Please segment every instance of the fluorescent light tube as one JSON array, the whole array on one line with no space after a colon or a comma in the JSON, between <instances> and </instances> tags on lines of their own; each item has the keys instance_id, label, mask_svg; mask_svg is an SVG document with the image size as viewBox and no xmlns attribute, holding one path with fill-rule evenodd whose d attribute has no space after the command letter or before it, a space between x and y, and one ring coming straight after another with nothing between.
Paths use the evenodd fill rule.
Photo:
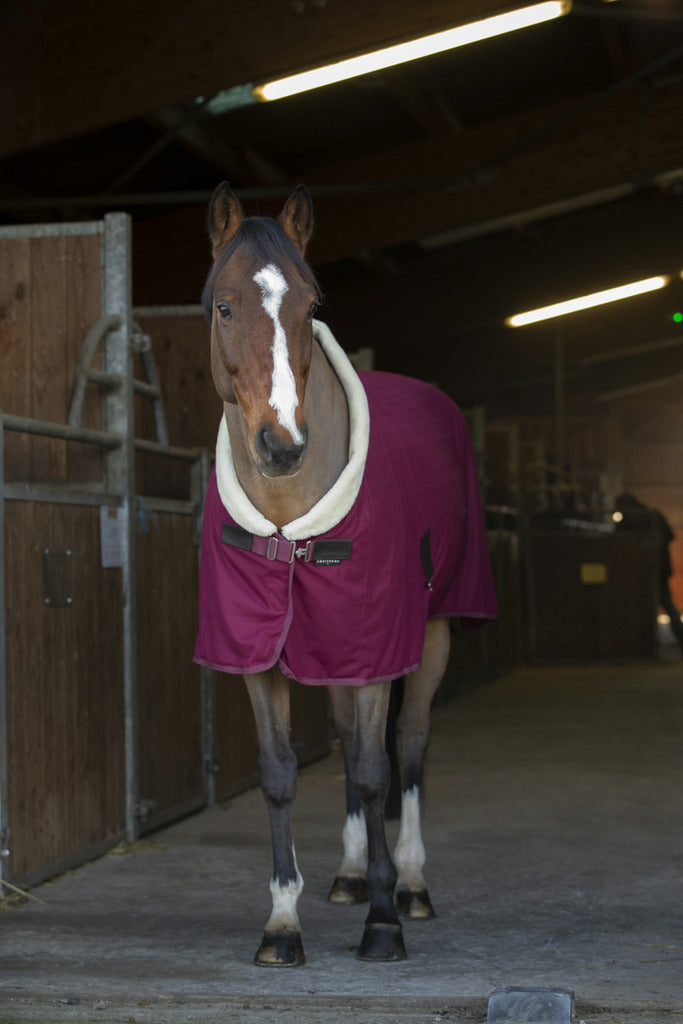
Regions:
<instances>
[{"instance_id":1,"label":"fluorescent light tube","mask_svg":"<svg viewBox=\"0 0 683 1024\"><path fill-rule=\"evenodd\" d=\"M392 66L428 56L481 40L547 21L565 14L571 10L572 0L545 0L545 1L433 34L321 67L255 86L252 91L254 96L261 101L270 101L380 70Z\"/></svg>"},{"instance_id":2,"label":"fluorescent light tube","mask_svg":"<svg viewBox=\"0 0 683 1024\"><path fill-rule=\"evenodd\" d=\"M661 288L668 284L671 279L667 276L658 276L650 278L550 305L506 318L505 325L513 327L522 326L619 300L645 293Z\"/></svg>"}]
</instances>

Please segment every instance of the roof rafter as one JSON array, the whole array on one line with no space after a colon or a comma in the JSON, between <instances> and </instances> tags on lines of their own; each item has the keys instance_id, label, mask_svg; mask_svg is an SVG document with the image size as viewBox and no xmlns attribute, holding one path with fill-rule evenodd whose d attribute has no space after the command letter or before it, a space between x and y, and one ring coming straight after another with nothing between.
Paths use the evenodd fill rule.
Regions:
<instances>
[{"instance_id":1,"label":"roof rafter","mask_svg":"<svg viewBox=\"0 0 683 1024\"><path fill-rule=\"evenodd\" d=\"M200 95L212 95L222 89L297 70L514 7L513 0L385 0L348 0L343 4L284 4L279 0L237 0L229 5L220 0L203 0L200 17L178 0L119 0L117 4L94 5L87 0L63 0L48 4L15 4L3 15L0 25L0 157L136 118L163 107L189 102Z\"/></svg>"},{"instance_id":2,"label":"roof rafter","mask_svg":"<svg viewBox=\"0 0 683 1024\"><path fill-rule=\"evenodd\" d=\"M314 192L317 220L321 228L311 244L311 258L318 265L447 230L515 214L626 183L630 188L648 185L640 177L645 163L652 176L683 167L683 138L679 131L683 84L652 91L648 107L647 158L644 162L638 91L620 93L540 139L536 137L539 129L561 118L569 107L563 102L529 114L515 115L452 135L416 142L369 158L340 164L305 180ZM136 226L137 260L158 259L157 234L163 230L169 259L175 248L187 267L195 258L203 268L206 259L202 207L190 206ZM525 135L536 140L498 163L495 156ZM381 185L389 166L394 180L381 188L365 189L366 183ZM498 172L477 179L477 169L489 165ZM266 213L269 202L276 214L282 199L262 202ZM343 183L327 195L325 185Z\"/></svg>"}]
</instances>

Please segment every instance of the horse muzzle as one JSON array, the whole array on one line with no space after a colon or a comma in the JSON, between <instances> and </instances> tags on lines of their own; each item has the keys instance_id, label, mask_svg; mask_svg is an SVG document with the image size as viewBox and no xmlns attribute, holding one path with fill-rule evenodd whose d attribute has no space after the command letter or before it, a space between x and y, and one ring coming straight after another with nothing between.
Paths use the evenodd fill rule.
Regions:
<instances>
[{"instance_id":1,"label":"horse muzzle","mask_svg":"<svg viewBox=\"0 0 683 1024\"><path fill-rule=\"evenodd\" d=\"M304 441L296 442L290 439L287 444L281 435L268 425L262 425L257 431L255 441L256 466L261 475L268 477L273 477L293 476L300 468L307 448L308 430L305 425L301 432Z\"/></svg>"}]
</instances>

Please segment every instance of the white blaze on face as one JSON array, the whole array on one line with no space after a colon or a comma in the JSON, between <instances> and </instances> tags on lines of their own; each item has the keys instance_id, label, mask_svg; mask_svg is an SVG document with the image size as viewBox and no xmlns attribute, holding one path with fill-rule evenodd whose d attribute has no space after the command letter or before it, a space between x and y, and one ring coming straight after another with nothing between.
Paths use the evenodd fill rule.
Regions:
<instances>
[{"instance_id":1,"label":"white blaze on face","mask_svg":"<svg viewBox=\"0 0 683 1024\"><path fill-rule=\"evenodd\" d=\"M269 403L276 412L279 424L288 430L294 443L302 444L304 439L296 424L295 413L299 403L294 376L290 365L287 338L279 316L281 304L288 287L283 275L279 268L272 264L268 264L255 274L253 279L261 290L263 308L274 324L272 387Z\"/></svg>"}]
</instances>

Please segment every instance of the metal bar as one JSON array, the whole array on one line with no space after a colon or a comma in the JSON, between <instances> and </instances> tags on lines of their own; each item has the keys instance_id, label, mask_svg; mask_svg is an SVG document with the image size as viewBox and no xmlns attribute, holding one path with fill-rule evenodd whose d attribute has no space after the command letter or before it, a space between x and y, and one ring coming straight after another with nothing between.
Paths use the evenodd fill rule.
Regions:
<instances>
[{"instance_id":1,"label":"metal bar","mask_svg":"<svg viewBox=\"0 0 683 1024\"><path fill-rule=\"evenodd\" d=\"M135 439L134 443L135 451L143 453L150 454L192 462L196 461L201 455L202 449L197 448L185 447L168 446L144 439Z\"/></svg>"},{"instance_id":2,"label":"metal bar","mask_svg":"<svg viewBox=\"0 0 683 1024\"><path fill-rule=\"evenodd\" d=\"M21 432L99 446L111 450L122 448L126 439L119 434L99 431L46 421L6 414L3 418L4 428L15 432ZM134 439L135 451L191 462L195 461L201 456L202 448L171 446L145 439ZM106 374L111 377L116 375Z\"/></svg>"},{"instance_id":3,"label":"metal bar","mask_svg":"<svg viewBox=\"0 0 683 1024\"><path fill-rule=\"evenodd\" d=\"M194 502L180 499L174 499L153 497L149 497L145 495L138 495L136 499L138 508L143 508L147 511L153 512L194 516L197 511L197 507Z\"/></svg>"},{"instance_id":4,"label":"metal bar","mask_svg":"<svg viewBox=\"0 0 683 1024\"><path fill-rule=\"evenodd\" d=\"M614 390L597 395L597 400L602 401L608 401L625 397L666 386L683 382L683 373L677 374L672 374L663 378L646 381L639 384Z\"/></svg>"},{"instance_id":5,"label":"metal bar","mask_svg":"<svg viewBox=\"0 0 683 1024\"><path fill-rule=\"evenodd\" d=\"M132 311L136 318L152 317L165 318L188 316L204 316L204 307L200 304L184 304L180 305L136 306Z\"/></svg>"},{"instance_id":6,"label":"metal bar","mask_svg":"<svg viewBox=\"0 0 683 1024\"><path fill-rule=\"evenodd\" d=\"M196 98L194 103L186 109L174 125L170 126L136 161L117 177L107 190L108 193L116 193L120 187L133 177L173 141L185 125L194 121L202 110L210 101L211 96Z\"/></svg>"},{"instance_id":7,"label":"metal bar","mask_svg":"<svg viewBox=\"0 0 683 1024\"><path fill-rule=\"evenodd\" d=\"M161 399L161 392L159 387L149 383L135 379L133 382L133 389L135 393L154 400Z\"/></svg>"},{"instance_id":8,"label":"metal bar","mask_svg":"<svg viewBox=\"0 0 683 1024\"><path fill-rule=\"evenodd\" d=\"M120 317L115 315L102 316L89 328L80 351L73 379L72 392L67 420L70 425L81 427L84 397L90 369L94 356L102 340L108 332L120 327Z\"/></svg>"},{"instance_id":9,"label":"metal bar","mask_svg":"<svg viewBox=\"0 0 683 1024\"><path fill-rule=\"evenodd\" d=\"M118 375L98 370L91 369L88 374L88 381L104 387L114 388L122 386L124 382ZM135 393L151 399L155 399L161 396L159 388L145 381L135 379L133 382L133 389Z\"/></svg>"},{"instance_id":10,"label":"metal bar","mask_svg":"<svg viewBox=\"0 0 683 1024\"><path fill-rule=\"evenodd\" d=\"M46 484L26 482L4 483L3 493L5 500L28 501L44 503L83 506L120 506L122 502L122 495L116 495L105 492L101 483L79 484L77 489L68 484Z\"/></svg>"},{"instance_id":11,"label":"metal bar","mask_svg":"<svg viewBox=\"0 0 683 1024\"><path fill-rule=\"evenodd\" d=\"M0 409L0 878L8 878L5 850L9 843L8 772L8 753L6 651L5 579L5 535L4 512L4 444L3 415Z\"/></svg>"},{"instance_id":12,"label":"metal bar","mask_svg":"<svg viewBox=\"0 0 683 1024\"><path fill-rule=\"evenodd\" d=\"M118 375L95 369L90 369L87 375L87 382L98 384L103 387L114 388L121 387L123 383L122 379Z\"/></svg>"},{"instance_id":13,"label":"metal bar","mask_svg":"<svg viewBox=\"0 0 683 1024\"><path fill-rule=\"evenodd\" d=\"M564 362L564 341L562 332L558 330L555 337L554 356L554 438L555 456L554 460L557 468L561 469L564 463L565 433L565 385Z\"/></svg>"},{"instance_id":14,"label":"metal bar","mask_svg":"<svg viewBox=\"0 0 683 1024\"><path fill-rule=\"evenodd\" d=\"M4 414L3 419L4 428L12 431L73 441L80 443L95 445L112 450L120 448L124 442L124 438L117 433L99 431L9 414Z\"/></svg>"},{"instance_id":15,"label":"metal bar","mask_svg":"<svg viewBox=\"0 0 683 1024\"><path fill-rule=\"evenodd\" d=\"M151 349L143 350L139 353L148 381L148 395L152 400L157 439L159 443L165 445L169 445L168 432L165 417L164 406L161 391L161 387L154 358ZM134 382L134 389L137 383Z\"/></svg>"},{"instance_id":16,"label":"metal bar","mask_svg":"<svg viewBox=\"0 0 683 1024\"><path fill-rule=\"evenodd\" d=\"M586 357L581 360L581 366L588 366L606 362L619 360L623 358L644 354L663 349L683 345L683 334L658 341L623 347Z\"/></svg>"},{"instance_id":17,"label":"metal bar","mask_svg":"<svg viewBox=\"0 0 683 1024\"><path fill-rule=\"evenodd\" d=\"M683 53L683 43L678 44L652 60L642 64L633 72L576 104L541 127L526 134L485 161L474 173L480 173L488 169L498 169L501 163L535 144L581 115L588 112L613 96L648 78L655 72L678 59Z\"/></svg>"},{"instance_id":18,"label":"metal bar","mask_svg":"<svg viewBox=\"0 0 683 1024\"><path fill-rule=\"evenodd\" d=\"M200 679L202 730L203 785L206 802L210 806L216 802L216 783L217 761L215 681L215 671L205 666L200 666ZM193 540L198 550L199 559L205 498L211 466L209 453L205 448L196 463L192 466L190 494L194 504L196 515L193 531Z\"/></svg>"},{"instance_id":19,"label":"metal bar","mask_svg":"<svg viewBox=\"0 0 683 1024\"><path fill-rule=\"evenodd\" d=\"M521 572L525 581L527 598L527 628L522 650L523 658L536 658L538 651L537 595L534 574L534 558L533 535L528 518L520 527Z\"/></svg>"},{"instance_id":20,"label":"metal bar","mask_svg":"<svg viewBox=\"0 0 683 1024\"><path fill-rule=\"evenodd\" d=\"M130 344L133 330L132 315L132 234L130 218L125 214L109 214L104 219L103 313L120 317L119 330L107 332L103 340L104 371L120 376L124 383L122 387L104 395L105 424L126 439L119 449L107 455L106 464L107 489L123 493L123 562L122 566L124 731L126 829L129 840L137 839L139 824L136 814L139 780L138 696L137 685L137 591L135 545L135 487L132 350Z\"/></svg>"},{"instance_id":21,"label":"metal bar","mask_svg":"<svg viewBox=\"0 0 683 1024\"><path fill-rule=\"evenodd\" d=\"M423 237L417 240L419 246L426 250L433 250L510 229L517 229L522 226L617 200L633 194L636 190L636 185L629 181L539 205L516 210L511 213L434 233Z\"/></svg>"},{"instance_id":22,"label":"metal bar","mask_svg":"<svg viewBox=\"0 0 683 1024\"><path fill-rule=\"evenodd\" d=\"M102 221L67 223L4 226L0 228L0 238L14 239L79 236L88 236L102 234L103 228Z\"/></svg>"}]
</instances>

